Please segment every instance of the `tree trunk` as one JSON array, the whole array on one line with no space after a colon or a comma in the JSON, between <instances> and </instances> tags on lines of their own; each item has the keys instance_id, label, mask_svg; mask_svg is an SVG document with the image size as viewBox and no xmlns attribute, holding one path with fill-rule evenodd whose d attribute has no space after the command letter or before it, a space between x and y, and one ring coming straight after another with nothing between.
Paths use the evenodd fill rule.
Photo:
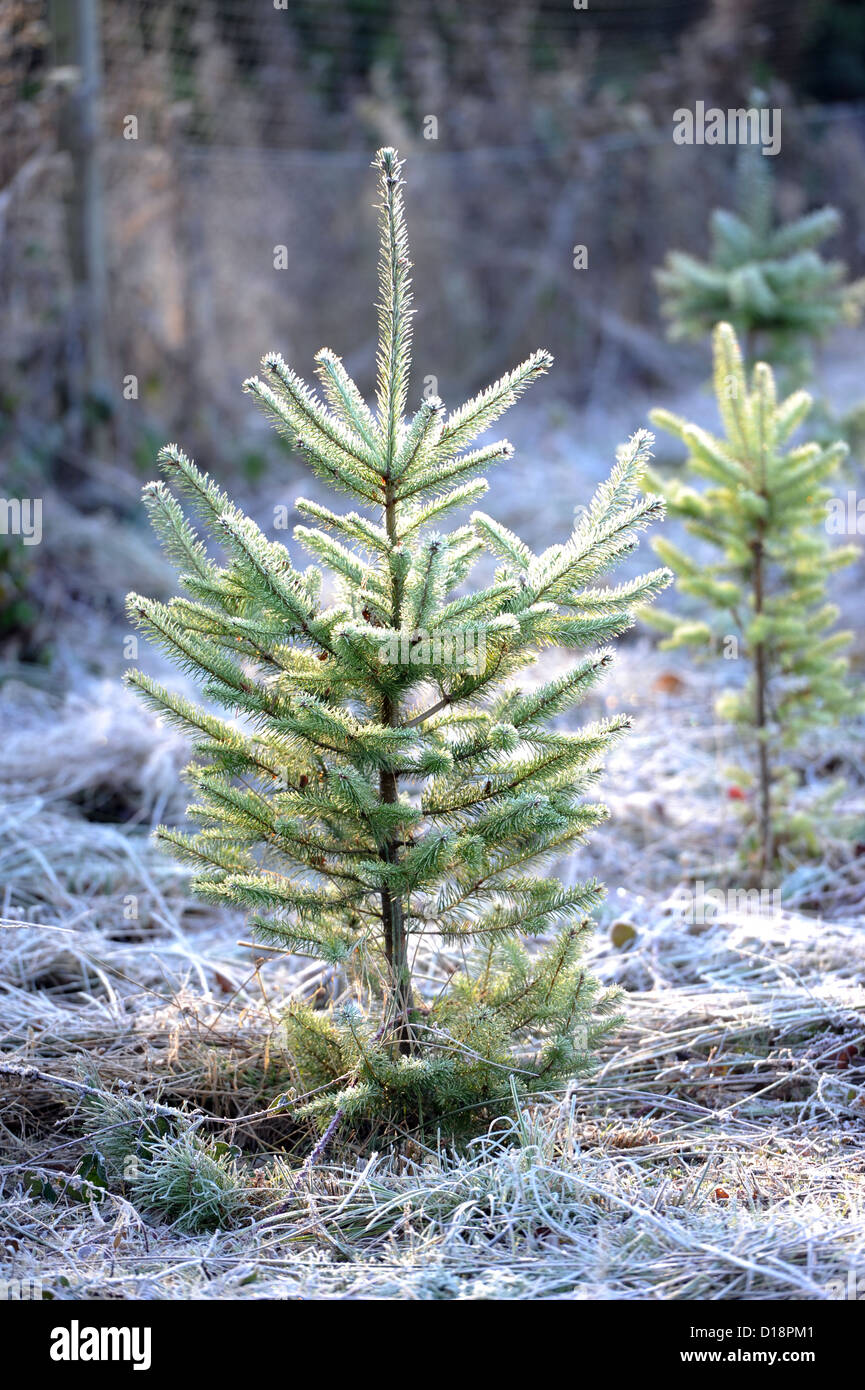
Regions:
<instances>
[{"instance_id":1,"label":"tree trunk","mask_svg":"<svg viewBox=\"0 0 865 1390\"><path fill-rule=\"evenodd\" d=\"M768 887L768 880L772 870L774 853L771 812L771 781L768 752L766 741L767 717L767 654L764 641L759 641L755 648L755 719L758 741L758 827L760 846L760 873L761 887ZM764 596L763 543L761 538L754 546L754 602L755 616L763 611Z\"/></svg>"},{"instance_id":2,"label":"tree trunk","mask_svg":"<svg viewBox=\"0 0 865 1390\"><path fill-rule=\"evenodd\" d=\"M106 259L103 230L103 200L100 155L101 42L99 0L77 0L74 7L75 59L80 73L72 107L70 127L64 134L72 153L75 177L71 194L71 230L74 268L79 291L84 347L85 388L89 397L97 399L107 393L107 352L105 338L107 309Z\"/></svg>"},{"instance_id":3,"label":"tree trunk","mask_svg":"<svg viewBox=\"0 0 865 1390\"><path fill-rule=\"evenodd\" d=\"M402 902L385 886L381 892L381 901L385 954L389 977L388 983L389 993L387 1004L393 1025L392 1034L401 1052L410 1053L413 1049L413 1035L410 1018L412 1003L411 975L408 957L408 940ZM380 774L380 794L382 802L393 805L398 800L398 778L394 773L384 772ZM397 863L399 856L398 845L391 840L380 851L380 856L386 863Z\"/></svg>"},{"instance_id":4,"label":"tree trunk","mask_svg":"<svg viewBox=\"0 0 865 1390\"><path fill-rule=\"evenodd\" d=\"M408 1054L413 1050L414 1040L410 1017L412 1002L411 974L408 956L408 939L402 902L385 886L381 892L381 905L389 995L386 1005L391 1017L392 1035L401 1053ZM384 804L395 804L398 799L398 774L381 771L379 781L380 798ZM391 482L387 478L385 497L385 526L391 541L396 541L396 505ZM386 697L382 706L382 723L396 727L399 720L399 704ZM394 577L392 626L398 630L401 620L401 594L398 582ZM397 863L399 858L399 846L395 838L386 843L379 852L384 862Z\"/></svg>"}]
</instances>

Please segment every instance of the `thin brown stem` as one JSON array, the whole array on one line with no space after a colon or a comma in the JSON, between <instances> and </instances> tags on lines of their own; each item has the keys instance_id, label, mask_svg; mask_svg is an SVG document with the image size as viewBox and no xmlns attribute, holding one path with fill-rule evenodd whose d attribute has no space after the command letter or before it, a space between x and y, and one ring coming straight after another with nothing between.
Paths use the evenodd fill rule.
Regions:
<instances>
[{"instance_id":1,"label":"thin brown stem","mask_svg":"<svg viewBox=\"0 0 865 1390\"><path fill-rule=\"evenodd\" d=\"M767 732L768 661L765 641L759 640L755 647L755 722L758 744L758 827L760 846L760 872L761 886L766 886L772 869L774 852L771 813L771 776L766 736ZM762 536L753 546L754 564L753 576L754 610L757 616L764 610L764 550Z\"/></svg>"},{"instance_id":2,"label":"thin brown stem","mask_svg":"<svg viewBox=\"0 0 865 1390\"><path fill-rule=\"evenodd\" d=\"M385 955L388 970L390 997L386 1004L393 1021L393 1037L401 1053L408 1054L413 1051L415 1039L411 1024L412 996L411 974L408 956L408 936L401 899L385 884L380 893ZM390 476L391 462L389 458L385 476L385 527L392 544L397 545L397 510L394 485ZM379 792L382 803L392 805L397 803L399 794L399 774L388 769L379 773ZM398 630L401 622L402 586L398 573L392 569L392 606L391 625ZM400 717L399 702L386 695L382 700L381 723L398 728ZM379 849L380 858L393 865L399 861L400 847L398 836L394 835Z\"/></svg>"}]
</instances>

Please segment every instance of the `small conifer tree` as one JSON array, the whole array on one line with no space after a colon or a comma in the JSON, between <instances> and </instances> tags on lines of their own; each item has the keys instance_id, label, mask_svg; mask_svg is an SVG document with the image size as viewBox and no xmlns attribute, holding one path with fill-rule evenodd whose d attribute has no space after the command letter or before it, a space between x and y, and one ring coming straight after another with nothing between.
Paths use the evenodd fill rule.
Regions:
<instances>
[{"instance_id":1,"label":"small conifer tree","mask_svg":"<svg viewBox=\"0 0 865 1390\"><path fill-rule=\"evenodd\" d=\"M356 1005L335 1011L291 1003L286 1020L296 1114L330 1125L350 1121L366 1133L438 1125L447 1134L473 1128L506 1107L513 1093L547 1090L585 1070L599 1041L614 1024L614 997L586 972L580 957L602 888L595 880L568 886L530 871L569 852L607 813L586 798L606 750L630 723L620 715L569 732L549 722L579 702L611 662L606 643L631 625L633 608L656 594L672 577L662 569L614 588L594 587L596 577L636 547L640 529L663 514L662 500L641 493L651 435L637 433L567 540L539 554L481 511L449 533L436 529L443 515L481 498L483 466L510 456L507 442L474 443L552 362L541 350L450 415L433 396L406 420L411 341L411 299L400 162L391 148L378 153L381 239L377 407L369 407L333 351L316 356L323 400L276 354L263 358L263 373L244 384L319 477L351 497L360 508L341 514L302 498L296 539L328 572L334 587L323 599L321 568L295 569L284 546L271 541L174 445L159 454L164 475L224 550L224 564L211 557L170 487L159 481L145 487L146 506L187 593L165 605L131 594L131 617L233 717L228 720L186 701L138 671L128 677L151 706L194 736L196 760L189 769L197 834L164 827L157 832L168 848L197 868L194 889L207 899L248 909L260 940L343 967L355 985ZM423 996L415 980L420 948L440 941L460 948L462 965ZM542 683L520 687L516 678L549 645L578 652L575 665ZM493 580L472 593L463 583L483 551L499 560ZM529 952L524 938L542 935L547 944Z\"/></svg>"},{"instance_id":2,"label":"small conifer tree","mask_svg":"<svg viewBox=\"0 0 865 1390\"><path fill-rule=\"evenodd\" d=\"M666 647L693 645L721 649L724 639L733 639L737 656L748 663L750 678L744 689L726 694L719 703L719 713L750 733L756 746L756 820L761 881L770 875L783 816L778 780L780 748L796 746L804 732L818 723L831 724L862 706L846 681L848 632L832 631L839 609L825 600L830 573L849 563L859 552L852 546L832 548L824 526L830 492L823 484L836 473L848 449L842 441L825 448L810 442L787 448L787 442L808 415L812 398L801 389L778 403L772 370L763 362L754 367L749 385L733 326L721 323L713 334L715 391L725 434L721 438L664 410L652 411L652 422L681 439L689 451L686 467L711 485L700 492L676 478L667 481L647 470L649 484L666 498L670 515L681 518L690 533L720 550L721 558L708 565L700 554L688 554L665 538L654 541L655 551L676 574L681 591L698 599L709 612L705 620L683 619L667 613L646 611L646 619L667 631Z\"/></svg>"},{"instance_id":3,"label":"small conifer tree","mask_svg":"<svg viewBox=\"0 0 865 1390\"><path fill-rule=\"evenodd\" d=\"M845 265L839 260L826 260L817 248L838 232L842 221L836 209L826 206L785 224L776 223L772 205L772 178L767 160L753 149L741 152L737 181L737 211L716 209L710 219L711 247L707 261L677 250L668 253L664 266L656 272L663 314L669 321L672 339L702 340L720 320L729 322L740 336L748 369L760 356L786 365L800 374L809 368L811 345L845 322L857 322L861 308L863 282L847 283Z\"/></svg>"}]
</instances>

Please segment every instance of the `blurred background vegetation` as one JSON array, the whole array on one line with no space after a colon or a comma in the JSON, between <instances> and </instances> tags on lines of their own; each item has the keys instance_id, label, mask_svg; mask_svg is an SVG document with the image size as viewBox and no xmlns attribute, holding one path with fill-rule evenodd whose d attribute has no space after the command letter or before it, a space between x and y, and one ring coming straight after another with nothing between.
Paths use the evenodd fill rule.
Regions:
<instances>
[{"instance_id":1,"label":"blurred background vegetation","mask_svg":"<svg viewBox=\"0 0 865 1390\"><path fill-rule=\"evenodd\" d=\"M276 348L303 372L322 343L334 347L365 388L372 378L375 229L368 165L376 146L393 142L408 159L408 208L416 268L416 395L432 373L445 400L462 397L540 343L556 354L557 370L540 389L540 408L603 411L641 390L666 400L682 382L705 378L709 352L667 342L652 273L672 246L705 255L709 212L733 200L734 150L676 146L671 113L698 100L724 107L749 105L754 92L783 111L783 150L772 162L779 216L833 202L845 219L829 250L861 275L865 249L865 10L856 0L591 0L583 11L561 0L253 0L5 0L0 15L0 392L2 495L51 496L54 524L39 551L38 590L32 581L36 553L0 539L0 638L27 660L45 649L34 625L56 623L77 603L114 607L147 559L138 496L159 444L174 438L235 488L293 476L296 466L238 388L265 350ZM588 270L573 268L574 246L587 247Z\"/></svg>"}]
</instances>

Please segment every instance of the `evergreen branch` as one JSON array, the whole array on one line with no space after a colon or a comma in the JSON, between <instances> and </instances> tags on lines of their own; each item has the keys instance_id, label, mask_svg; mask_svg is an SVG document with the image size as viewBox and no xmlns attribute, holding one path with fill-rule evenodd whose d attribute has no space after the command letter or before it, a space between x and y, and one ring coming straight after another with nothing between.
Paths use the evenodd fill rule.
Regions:
<instances>
[{"instance_id":1,"label":"evergreen branch","mask_svg":"<svg viewBox=\"0 0 865 1390\"><path fill-rule=\"evenodd\" d=\"M373 413L367 405L355 383L345 369L341 358L327 348L322 348L315 356L319 376L331 405L348 428L361 438L373 457L378 458L382 442L379 429Z\"/></svg>"},{"instance_id":2,"label":"evergreen branch","mask_svg":"<svg viewBox=\"0 0 865 1390\"><path fill-rule=\"evenodd\" d=\"M282 406L281 415L304 439L309 447L313 447L324 456L339 462L349 469L358 469L368 474L371 481L377 482L380 475L380 461L377 449L367 443L352 430L347 428L326 409L307 385L285 362L280 353L269 353L262 360L261 365L277 392L277 396Z\"/></svg>"},{"instance_id":3,"label":"evergreen branch","mask_svg":"<svg viewBox=\"0 0 865 1390\"><path fill-rule=\"evenodd\" d=\"M552 355L541 348L524 361L450 415L444 425L440 440L429 458L432 464L460 452L500 417L537 378L549 371L553 361Z\"/></svg>"},{"instance_id":4,"label":"evergreen branch","mask_svg":"<svg viewBox=\"0 0 865 1390\"><path fill-rule=\"evenodd\" d=\"M341 536L346 540L360 544L386 557L390 556L393 547L385 531L366 518L354 512L343 515L338 515L322 505L299 497L295 503L296 509L318 521Z\"/></svg>"}]
</instances>

